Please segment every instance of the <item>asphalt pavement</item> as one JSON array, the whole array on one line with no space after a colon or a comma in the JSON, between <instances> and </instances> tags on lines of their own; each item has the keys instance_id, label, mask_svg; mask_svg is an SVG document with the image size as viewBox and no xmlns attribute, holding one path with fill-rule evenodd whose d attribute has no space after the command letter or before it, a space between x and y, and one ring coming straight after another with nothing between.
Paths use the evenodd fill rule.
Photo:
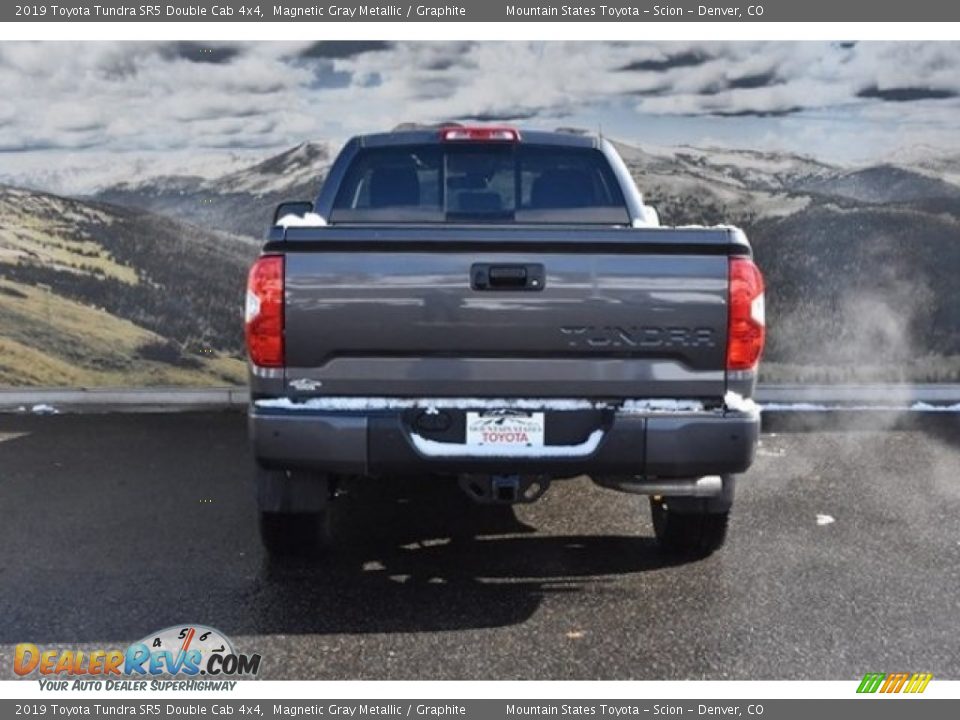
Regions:
<instances>
[{"instance_id":1,"label":"asphalt pavement","mask_svg":"<svg viewBox=\"0 0 960 720\"><path fill-rule=\"evenodd\" d=\"M349 485L338 503L339 549L326 561L269 563L258 544L244 417L237 412L201 413L0 416L0 678L12 677L12 651L17 642L92 649L118 647L165 627L188 622L213 626L232 638L240 650L263 655L261 678L273 679L858 679L866 672L925 671L941 679L960 679L960 416L947 413L920 427L851 430L834 418L826 431L805 419L803 433L780 423L764 434L756 464L739 482L728 544L709 559L684 563L660 554L653 541L646 499L599 489L585 479L556 483L538 504L516 508L476 506L454 488L419 479Z\"/></svg>"}]
</instances>

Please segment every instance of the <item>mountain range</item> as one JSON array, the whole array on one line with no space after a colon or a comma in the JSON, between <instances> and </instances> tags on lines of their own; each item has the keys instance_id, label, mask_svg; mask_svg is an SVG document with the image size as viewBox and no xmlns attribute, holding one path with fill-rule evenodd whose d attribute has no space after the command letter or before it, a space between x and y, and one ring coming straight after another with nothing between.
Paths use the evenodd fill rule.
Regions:
<instances>
[{"instance_id":1,"label":"mountain range","mask_svg":"<svg viewBox=\"0 0 960 720\"><path fill-rule=\"evenodd\" d=\"M278 201L314 198L332 159L332 147L326 142L307 142L238 169L235 162L221 174L207 176L162 175L110 185L90 196L69 198L34 190L0 187L0 384L223 384L243 381L240 320L245 272ZM852 168L797 154L721 148L652 148L617 142L617 147L646 198L668 225L734 223L746 229L767 280L769 343L762 377L770 381L960 380L960 285L954 276L960 265L960 159L924 147Z\"/></svg>"},{"instance_id":2,"label":"mountain range","mask_svg":"<svg viewBox=\"0 0 960 720\"><path fill-rule=\"evenodd\" d=\"M247 167L210 178L194 176L161 176L138 181L115 184L99 190L94 197L99 201L136 208L181 219L205 227L258 238L264 235L272 215L272 208L284 200L312 200L317 194L331 161L329 146L322 143L304 143Z\"/></svg>"}]
</instances>

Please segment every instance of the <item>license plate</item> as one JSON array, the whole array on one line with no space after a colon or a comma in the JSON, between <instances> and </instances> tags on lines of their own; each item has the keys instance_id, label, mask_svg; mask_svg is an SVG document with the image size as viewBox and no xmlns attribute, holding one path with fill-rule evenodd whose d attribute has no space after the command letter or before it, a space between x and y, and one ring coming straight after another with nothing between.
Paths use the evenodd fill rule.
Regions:
<instances>
[{"instance_id":1,"label":"license plate","mask_svg":"<svg viewBox=\"0 0 960 720\"><path fill-rule=\"evenodd\" d=\"M540 412L531 413L512 411L486 411L484 412L468 412L466 423L466 445L473 447L490 447L508 449L544 447L544 413Z\"/></svg>"}]
</instances>

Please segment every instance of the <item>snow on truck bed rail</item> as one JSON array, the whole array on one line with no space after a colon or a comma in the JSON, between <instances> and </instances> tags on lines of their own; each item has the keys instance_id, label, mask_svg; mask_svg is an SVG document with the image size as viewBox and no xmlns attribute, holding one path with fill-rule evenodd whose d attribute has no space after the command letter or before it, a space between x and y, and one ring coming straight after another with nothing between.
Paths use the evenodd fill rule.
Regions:
<instances>
[{"instance_id":1,"label":"snow on truck bed rail","mask_svg":"<svg viewBox=\"0 0 960 720\"><path fill-rule=\"evenodd\" d=\"M761 410L760 406L751 399L745 398L741 395L733 391L728 391L724 397L724 404L726 409L753 415L758 414Z\"/></svg>"},{"instance_id":2,"label":"snow on truck bed rail","mask_svg":"<svg viewBox=\"0 0 960 720\"><path fill-rule=\"evenodd\" d=\"M742 231L736 225L720 224L710 226L696 225L661 226L656 219L635 218L631 223L631 227L635 229L664 227L665 229L684 230L725 230ZM315 213L308 213L302 216L291 214L286 215L276 221L275 226L286 228L291 227L324 227L329 224L324 217Z\"/></svg>"},{"instance_id":3,"label":"snow on truck bed rail","mask_svg":"<svg viewBox=\"0 0 960 720\"><path fill-rule=\"evenodd\" d=\"M728 224L719 223L719 224L710 225L690 224L670 226L671 229L682 230L727 230L743 232L739 226Z\"/></svg>"},{"instance_id":4,"label":"snow on truck bed rail","mask_svg":"<svg viewBox=\"0 0 960 720\"><path fill-rule=\"evenodd\" d=\"M327 221L321 216L315 213L308 213L302 216L291 214L286 215L276 221L275 225L281 227L323 227L327 225Z\"/></svg>"}]
</instances>

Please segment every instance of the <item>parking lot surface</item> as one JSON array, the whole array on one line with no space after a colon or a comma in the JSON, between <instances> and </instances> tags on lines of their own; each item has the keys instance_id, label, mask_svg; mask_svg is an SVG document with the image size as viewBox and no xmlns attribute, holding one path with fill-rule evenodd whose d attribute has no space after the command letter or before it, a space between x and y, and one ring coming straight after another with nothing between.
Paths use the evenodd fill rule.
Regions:
<instances>
[{"instance_id":1,"label":"parking lot surface","mask_svg":"<svg viewBox=\"0 0 960 720\"><path fill-rule=\"evenodd\" d=\"M0 417L0 678L11 678L13 646L19 642L74 648L115 648L173 624L200 623L220 629L242 650L263 655L261 678L275 679L859 679L865 672L924 671L943 679L960 679L960 431L954 414L925 429L850 431L834 424L826 431L764 433L756 465L740 480L727 546L709 559L686 563L660 554L653 541L646 498L604 491L584 479L556 483L538 504L516 508L475 506L454 487L416 479L349 484L338 503L339 549L325 561L269 563L258 544L244 417L237 413L123 414Z\"/></svg>"}]
</instances>

